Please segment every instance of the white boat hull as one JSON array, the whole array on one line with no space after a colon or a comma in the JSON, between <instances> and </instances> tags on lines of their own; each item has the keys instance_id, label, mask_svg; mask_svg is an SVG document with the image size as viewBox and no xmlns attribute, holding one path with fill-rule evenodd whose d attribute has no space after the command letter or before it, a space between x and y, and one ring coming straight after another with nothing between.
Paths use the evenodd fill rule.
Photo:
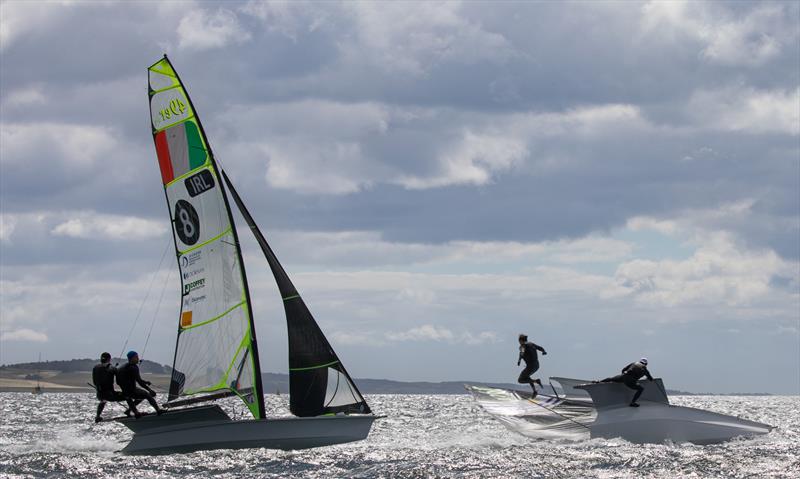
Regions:
<instances>
[{"instance_id":1,"label":"white boat hull","mask_svg":"<svg viewBox=\"0 0 800 479\"><path fill-rule=\"evenodd\" d=\"M121 421L136 431L130 443L121 451L126 454L145 454L149 455L192 452L200 450L262 448L289 450L317 447L351 442L365 439L369 433L372 423L378 417L373 415L347 415L308 417L285 417L235 421L210 415L208 420L197 421L197 413L188 421L176 420L177 411L160 416L147 416L138 420L126 419Z\"/></svg>"},{"instance_id":2,"label":"white boat hull","mask_svg":"<svg viewBox=\"0 0 800 479\"><path fill-rule=\"evenodd\" d=\"M642 403L638 409L626 406L598 411L598 416L590 426L591 437L614 438L619 437L634 443L662 443L668 440L677 443L687 442L700 445L724 442L737 437L750 437L769 433L773 428L765 424L703 410L678 406Z\"/></svg>"},{"instance_id":3,"label":"white boat hull","mask_svg":"<svg viewBox=\"0 0 800 479\"><path fill-rule=\"evenodd\" d=\"M590 384L579 386L590 394L597 412L597 418L589 425L591 438L620 438L636 443L688 442L703 445L723 442L739 437L750 437L769 433L774 427L769 425L732 416L694 408L670 405L661 380L657 378L654 382L642 381L638 383L646 389L639 401L640 407L632 407L628 405L634 392L622 384L610 383Z\"/></svg>"}]
</instances>

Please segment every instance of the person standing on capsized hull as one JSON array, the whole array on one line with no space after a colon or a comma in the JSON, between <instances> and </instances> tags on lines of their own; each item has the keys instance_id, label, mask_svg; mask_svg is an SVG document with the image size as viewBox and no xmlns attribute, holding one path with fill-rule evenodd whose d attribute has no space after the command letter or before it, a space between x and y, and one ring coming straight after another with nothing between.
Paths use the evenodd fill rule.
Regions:
<instances>
[{"instance_id":1,"label":"person standing on capsized hull","mask_svg":"<svg viewBox=\"0 0 800 479\"><path fill-rule=\"evenodd\" d=\"M520 334L518 338L519 342L519 355L517 365L519 366L523 359L527 365L520 374L518 379L518 383L531 385L532 391L532 397L536 397L537 393L535 386L538 383L540 387L542 382L538 379L532 379L531 377L539 368L539 364L537 350L542 352L543 355L548 355L544 348L532 342L528 342L528 337L524 334Z\"/></svg>"},{"instance_id":2,"label":"person standing on capsized hull","mask_svg":"<svg viewBox=\"0 0 800 479\"><path fill-rule=\"evenodd\" d=\"M641 377L646 376L650 382L654 380L647 368L648 362L647 358L641 358L640 360L629 364L622 369L622 374L601 380L600 382L613 382L625 384L627 387L636 391L629 406L634 407L639 407L637 401L645 389L637 383Z\"/></svg>"}]
</instances>

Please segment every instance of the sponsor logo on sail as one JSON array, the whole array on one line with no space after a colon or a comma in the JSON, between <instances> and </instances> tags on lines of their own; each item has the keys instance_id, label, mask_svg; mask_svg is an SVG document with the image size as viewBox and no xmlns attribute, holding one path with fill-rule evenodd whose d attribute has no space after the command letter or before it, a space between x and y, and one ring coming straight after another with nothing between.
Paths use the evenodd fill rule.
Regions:
<instances>
[{"instance_id":1,"label":"sponsor logo on sail","mask_svg":"<svg viewBox=\"0 0 800 479\"><path fill-rule=\"evenodd\" d=\"M200 267L202 268L199 268L194 270L184 271L182 275L184 279L185 280L186 280L204 272L204 268Z\"/></svg>"},{"instance_id":2,"label":"sponsor logo on sail","mask_svg":"<svg viewBox=\"0 0 800 479\"><path fill-rule=\"evenodd\" d=\"M185 269L193 265L202 259L202 249L198 249L182 256L180 260L181 269Z\"/></svg>"},{"instance_id":3,"label":"sponsor logo on sail","mask_svg":"<svg viewBox=\"0 0 800 479\"><path fill-rule=\"evenodd\" d=\"M205 278L201 278L196 280L195 280L184 285L184 290L183 294L186 295L193 291L204 287Z\"/></svg>"}]
</instances>

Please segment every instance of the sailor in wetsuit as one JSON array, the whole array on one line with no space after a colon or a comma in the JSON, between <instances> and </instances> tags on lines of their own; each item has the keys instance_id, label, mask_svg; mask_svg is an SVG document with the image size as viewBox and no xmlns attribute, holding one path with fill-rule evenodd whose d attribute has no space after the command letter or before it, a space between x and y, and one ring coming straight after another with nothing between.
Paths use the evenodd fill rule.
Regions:
<instances>
[{"instance_id":1,"label":"sailor in wetsuit","mask_svg":"<svg viewBox=\"0 0 800 479\"><path fill-rule=\"evenodd\" d=\"M600 382L613 382L625 384L627 387L636 391L630 404L631 407L639 407L637 401L645 389L637 383L641 377L646 376L650 382L654 380L647 368L648 360L642 357L640 360L629 364L622 369L622 374L604 379Z\"/></svg>"},{"instance_id":2,"label":"sailor in wetsuit","mask_svg":"<svg viewBox=\"0 0 800 479\"><path fill-rule=\"evenodd\" d=\"M116 379L117 383L122 390L122 393L125 397L133 400L130 409L125 411L128 416L131 411L137 418L140 416L135 406L142 402L142 400L147 400L160 416L162 412L154 398L156 393L149 387L151 383L142 379L140 375L138 364L139 360L138 354L134 350L127 353L128 362L117 370ZM137 388L137 384L141 385L145 389Z\"/></svg>"},{"instance_id":3,"label":"sailor in wetsuit","mask_svg":"<svg viewBox=\"0 0 800 479\"><path fill-rule=\"evenodd\" d=\"M537 393L534 384L538 383L541 387L541 381L538 379L532 379L531 375L535 373L539 368L537 350L542 352L543 356L547 354L544 348L532 342L528 342L528 337L524 334L520 334L518 339L520 345L519 350L518 367L523 359L527 365L520 374L518 379L518 383L529 384L533 390L532 397L536 397Z\"/></svg>"},{"instance_id":4,"label":"sailor in wetsuit","mask_svg":"<svg viewBox=\"0 0 800 479\"><path fill-rule=\"evenodd\" d=\"M100 363L94 366L92 373L93 383L96 389L97 394L96 398L100 401L97 407L95 422L103 421L101 415L107 401L117 402L125 400L127 401L129 408L133 406L132 401L126 398L119 392L114 389L114 378L117 371L115 367L110 364L111 356L109 352L103 352L100 357Z\"/></svg>"}]
</instances>

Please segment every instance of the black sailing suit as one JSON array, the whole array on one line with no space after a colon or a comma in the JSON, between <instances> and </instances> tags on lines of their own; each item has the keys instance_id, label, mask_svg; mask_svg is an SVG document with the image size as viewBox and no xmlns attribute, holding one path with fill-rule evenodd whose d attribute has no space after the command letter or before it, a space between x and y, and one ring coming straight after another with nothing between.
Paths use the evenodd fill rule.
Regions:
<instances>
[{"instance_id":1,"label":"black sailing suit","mask_svg":"<svg viewBox=\"0 0 800 479\"><path fill-rule=\"evenodd\" d=\"M636 392L631 402L632 405L638 400L644 390L644 388L638 384L638 380L645 375L649 380L654 381L646 366L640 362L637 361L629 364L622 369L622 374L604 379L600 382L610 382L623 383L629 388L635 390Z\"/></svg>"},{"instance_id":2,"label":"black sailing suit","mask_svg":"<svg viewBox=\"0 0 800 479\"><path fill-rule=\"evenodd\" d=\"M154 398L155 394L149 387L149 382L145 381L141 378L138 365L128 362L117 370L116 381L122 390L122 394L127 398L133 399L133 406L137 405L146 399L154 409L159 413L160 409ZM146 389L137 388L137 383ZM135 407L130 409L136 414Z\"/></svg>"},{"instance_id":3,"label":"black sailing suit","mask_svg":"<svg viewBox=\"0 0 800 479\"><path fill-rule=\"evenodd\" d=\"M131 400L127 399L119 392L114 389L114 378L118 370L109 363L102 362L94 366L92 373L93 384L96 386L96 398L100 401L97 408L97 418L99 418L104 408L107 401L117 402L127 400L129 407L133 406Z\"/></svg>"},{"instance_id":4,"label":"black sailing suit","mask_svg":"<svg viewBox=\"0 0 800 479\"><path fill-rule=\"evenodd\" d=\"M518 379L518 383L526 384L530 384L535 392L534 381L530 376L536 372L539 368L537 350L546 354L546 351L540 346L532 342L526 342L520 345L519 350L519 354L518 365L521 360L525 360L526 366L520 374Z\"/></svg>"}]
</instances>

